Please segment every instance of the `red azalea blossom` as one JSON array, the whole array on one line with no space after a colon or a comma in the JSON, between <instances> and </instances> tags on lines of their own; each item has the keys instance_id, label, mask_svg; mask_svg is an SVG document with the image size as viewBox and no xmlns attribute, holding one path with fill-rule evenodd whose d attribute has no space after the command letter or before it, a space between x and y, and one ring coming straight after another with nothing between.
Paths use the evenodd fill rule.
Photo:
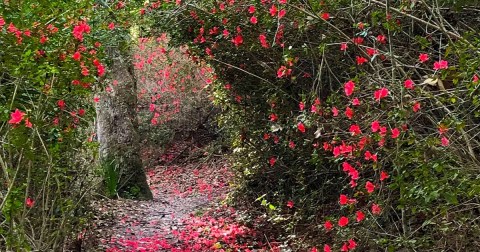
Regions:
<instances>
[{"instance_id":1,"label":"red azalea blossom","mask_svg":"<svg viewBox=\"0 0 480 252\"><path fill-rule=\"evenodd\" d=\"M301 122L300 121L297 125L297 128L300 132L305 133L306 131L305 125Z\"/></svg>"},{"instance_id":2,"label":"red azalea blossom","mask_svg":"<svg viewBox=\"0 0 480 252\"><path fill-rule=\"evenodd\" d=\"M64 100L60 100L56 102L58 103L56 104L60 107L59 108L63 110L65 107L65 101Z\"/></svg>"},{"instance_id":3,"label":"red azalea blossom","mask_svg":"<svg viewBox=\"0 0 480 252\"><path fill-rule=\"evenodd\" d=\"M405 79L404 86L405 88L410 89L414 89L414 83L411 79L407 79L406 81Z\"/></svg>"},{"instance_id":4,"label":"red azalea blossom","mask_svg":"<svg viewBox=\"0 0 480 252\"><path fill-rule=\"evenodd\" d=\"M372 132L376 132L380 129L380 125L379 121L373 121L371 125L371 128Z\"/></svg>"},{"instance_id":5,"label":"red azalea blossom","mask_svg":"<svg viewBox=\"0 0 480 252\"><path fill-rule=\"evenodd\" d=\"M270 15L273 17L277 15L277 11L278 11L276 6L274 5L273 4L269 10Z\"/></svg>"},{"instance_id":6,"label":"red azalea blossom","mask_svg":"<svg viewBox=\"0 0 480 252\"><path fill-rule=\"evenodd\" d=\"M340 218L338 222L338 225L341 227L347 226L349 222L349 219L347 217L343 216L341 217Z\"/></svg>"},{"instance_id":7,"label":"red azalea blossom","mask_svg":"<svg viewBox=\"0 0 480 252\"><path fill-rule=\"evenodd\" d=\"M377 39L377 41L383 44L387 43L386 42L386 36L385 36L381 34L379 35L378 35L376 39Z\"/></svg>"},{"instance_id":8,"label":"red azalea blossom","mask_svg":"<svg viewBox=\"0 0 480 252\"><path fill-rule=\"evenodd\" d=\"M360 104L360 100L358 98L354 98L352 101L352 105L357 106L361 105Z\"/></svg>"},{"instance_id":9,"label":"red azalea blossom","mask_svg":"<svg viewBox=\"0 0 480 252\"><path fill-rule=\"evenodd\" d=\"M305 106L304 102L299 102L299 110L302 111L304 110Z\"/></svg>"},{"instance_id":10,"label":"red azalea blossom","mask_svg":"<svg viewBox=\"0 0 480 252\"><path fill-rule=\"evenodd\" d=\"M349 107L347 107L345 112L345 116L346 115L348 119L352 119L354 114L353 110Z\"/></svg>"},{"instance_id":11,"label":"red azalea blossom","mask_svg":"<svg viewBox=\"0 0 480 252\"><path fill-rule=\"evenodd\" d=\"M419 102L415 102L412 108L414 112L418 112L420 110L421 106Z\"/></svg>"},{"instance_id":12,"label":"red azalea blossom","mask_svg":"<svg viewBox=\"0 0 480 252\"><path fill-rule=\"evenodd\" d=\"M277 115L272 113L269 117L270 117L270 121L274 121L273 122L277 121L278 118Z\"/></svg>"},{"instance_id":13,"label":"red azalea blossom","mask_svg":"<svg viewBox=\"0 0 480 252\"><path fill-rule=\"evenodd\" d=\"M330 19L330 14L326 12L324 13L322 13L321 16L322 19L326 20Z\"/></svg>"},{"instance_id":14,"label":"red azalea blossom","mask_svg":"<svg viewBox=\"0 0 480 252\"><path fill-rule=\"evenodd\" d=\"M357 65L362 65L367 62L369 61L365 58L360 56L356 56L356 59Z\"/></svg>"},{"instance_id":15,"label":"red azalea blossom","mask_svg":"<svg viewBox=\"0 0 480 252\"><path fill-rule=\"evenodd\" d=\"M253 15L250 19L250 22L253 24L257 24L258 21L256 17L254 16Z\"/></svg>"},{"instance_id":16,"label":"red azalea blossom","mask_svg":"<svg viewBox=\"0 0 480 252\"><path fill-rule=\"evenodd\" d=\"M348 248L351 250L355 249L357 245L357 243L352 239L351 238L348 242Z\"/></svg>"},{"instance_id":17,"label":"red azalea blossom","mask_svg":"<svg viewBox=\"0 0 480 252\"><path fill-rule=\"evenodd\" d=\"M445 147L449 145L449 141L448 138L446 138L445 136L441 138L441 145Z\"/></svg>"},{"instance_id":18,"label":"red azalea blossom","mask_svg":"<svg viewBox=\"0 0 480 252\"><path fill-rule=\"evenodd\" d=\"M351 81L346 82L344 85L344 90L346 95L349 96L353 94L355 88L355 84L354 82L350 80Z\"/></svg>"},{"instance_id":19,"label":"red azalea blossom","mask_svg":"<svg viewBox=\"0 0 480 252\"><path fill-rule=\"evenodd\" d=\"M391 130L391 132L392 136L391 134L392 139L398 138L398 137L400 134L400 130L397 128L395 128Z\"/></svg>"},{"instance_id":20,"label":"red azalea blossom","mask_svg":"<svg viewBox=\"0 0 480 252\"><path fill-rule=\"evenodd\" d=\"M112 21L108 26L109 29L112 30L115 28L115 25Z\"/></svg>"},{"instance_id":21,"label":"red azalea blossom","mask_svg":"<svg viewBox=\"0 0 480 252\"><path fill-rule=\"evenodd\" d=\"M270 166L274 166L276 162L277 158L276 160L276 157L271 157L269 160L269 162Z\"/></svg>"},{"instance_id":22,"label":"red azalea blossom","mask_svg":"<svg viewBox=\"0 0 480 252\"><path fill-rule=\"evenodd\" d=\"M34 200L29 197L27 199L26 197L25 204L28 208L32 208L34 206L35 202Z\"/></svg>"},{"instance_id":23,"label":"red azalea blossom","mask_svg":"<svg viewBox=\"0 0 480 252\"><path fill-rule=\"evenodd\" d=\"M373 214L375 215L379 215L381 213L381 209L380 206L374 203L373 202L371 209Z\"/></svg>"},{"instance_id":24,"label":"red azalea blossom","mask_svg":"<svg viewBox=\"0 0 480 252\"><path fill-rule=\"evenodd\" d=\"M358 125L354 124L355 125L351 125L349 129L349 130L352 135L353 136L358 135L362 133L360 127Z\"/></svg>"},{"instance_id":25,"label":"red azalea blossom","mask_svg":"<svg viewBox=\"0 0 480 252\"><path fill-rule=\"evenodd\" d=\"M375 185L369 181L367 181L365 187L368 193L372 193L375 189Z\"/></svg>"},{"instance_id":26,"label":"red azalea blossom","mask_svg":"<svg viewBox=\"0 0 480 252\"><path fill-rule=\"evenodd\" d=\"M26 118L25 121L25 126L28 128L32 128L33 126L34 125L30 122L29 118Z\"/></svg>"},{"instance_id":27,"label":"red azalea blossom","mask_svg":"<svg viewBox=\"0 0 480 252\"><path fill-rule=\"evenodd\" d=\"M327 244L325 244L324 247L324 252L331 252L331 247Z\"/></svg>"},{"instance_id":28,"label":"red azalea blossom","mask_svg":"<svg viewBox=\"0 0 480 252\"><path fill-rule=\"evenodd\" d=\"M10 114L11 118L8 122L10 124L18 124L22 121L25 114L26 113L24 113L18 109L14 109L16 110Z\"/></svg>"},{"instance_id":29,"label":"red azalea blossom","mask_svg":"<svg viewBox=\"0 0 480 252\"><path fill-rule=\"evenodd\" d=\"M346 43L341 43L340 48L341 51L346 51L348 48L348 44Z\"/></svg>"},{"instance_id":30,"label":"red azalea blossom","mask_svg":"<svg viewBox=\"0 0 480 252\"><path fill-rule=\"evenodd\" d=\"M294 202L290 200L290 201L287 202L287 207L292 208L294 207Z\"/></svg>"},{"instance_id":31,"label":"red azalea blossom","mask_svg":"<svg viewBox=\"0 0 480 252\"><path fill-rule=\"evenodd\" d=\"M389 176L387 172L383 171L382 171L380 175L380 181L382 181L389 178Z\"/></svg>"},{"instance_id":32,"label":"red azalea blossom","mask_svg":"<svg viewBox=\"0 0 480 252\"><path fill-rule=\"evenodd\" d=\"M428 54L425 54L423 53L419 55L419 61L422 63L426 62L426 60L427 62L429 58Z\"/></svg>"},{"instance_id":33,"label":"red azalea blossom","mask_svg":"<svg viewBox=\"0 0 480 252\"><path fill-rule=\"evenodd\" d=\"M295 147L295 143L293 141L289 141L289 147L290 149L294 149Z\"/></svg>"},{"instance_id":34,"label":"red azalea blossom","mask_svg":"<svg viewBox=\"0 0 480 252\"><path fill-rule=\"evenodd\" d=\"M349 200L347 196L343 194L341 194L339 200L340 205L345 205L349 203Z\"/></svg>"},{"instance_id":35,"label":"red azalea blossom","mask_svg":"<svg viewBox=\"0 0 480 252\"><path fill-rule=\"evenodd\" d=\"M266 35L264 34L260 34L259 37L260 42L262 46L262 47L267 48L269 48L269 46L266 39Z\"/></svg>"},{"instance_id":36,"label":"red azalea blossom","mask_svg":"<svg viewBox=\"0 0 480 252\"><path fill-rule=\"evenodd\" d=\"M232 41L236 47L241 46L239 45L243 44L243 37L239 34L233 38Z\"/></svg>"},{"instance_id":37,"label":"red azalea blossom","mask_svg":"<svg viewBox=\"0 0 480 252\"><path fill-rule=\"evenodd\" d=\"M253 14L256 10L255 6L249 6L248 11L250 14Z\"/></svg>"},{"instance_id":38,"label":"red azalea blossom","mask_svg":"<svg viewBox=\"0 0 480 252\"><path fill-rule=\"evenodd\" d=\"M365 214L361 211L357 211L356 214L356 221L359 222L360 222L365 219Z\"/></svg>"},{"instance_id":39,"label":"red azalea blossom","mask_svg":"<svg viewBox=\"0 0 480 252\"><path fill-rule=\"evenodd\" d=\"M81 57L81 56L80 52L76 51L78 52L75 52L72 56L73 59L77 61L80 61Z\"/></svg>"},{"instance_id":40,"label":"red azalea blossom","mask_svg":"<svg viewBox=\"0 0 480 252\"><path fill-rule=\"evenodd\" d=\"M433 69L436 70L447 69L448 67L448 61L443 60L439 60L441 61L434 62L434 66Z\"/></svg>"},{"instance_id":41,"label":"red azalea blossom","mask_svg":"<svg viewBox=\"0 0 480 252\"><path fill-rule=\"evenodd\" d=\"M333 225L330 220L326 220L328 221L325 221L324 226L324 228L328 231L332 229L333 227Z\"/></svg>"},{"instance_id":42,"label":"red azalea blossom","mask_svg":"<svg viewBox=\"0 0 480 252\"><path fill-rule=\"evenodd\" d=\"M286 10L284 9L283 9L279 11L278 14L279 19L283 18L286 14Z\"/></svg>"},{"instance_id":43,"label":"red azalea blossom","mask_svg":"<svg viewBox=\"0 0 480 252\"><path fill-rule=\"evenodd\" d=\"M333 106L332 111L334 117L338 116L338 112L339 112L337 108L335 106L334 108Z\"/></svg>"},{"instance_id":44,"label":"red azalea blossom","mask_svg":"<svg viewBox=\"0 0 480 252\"><path fill-rule=\"evenodd\" d=\"M375 100L380 101L380 99L387 97L389 93L389 90L386 88L382 88L378 90L377 89L374 93L374 96Z\"/></svg>"}]
</instances>

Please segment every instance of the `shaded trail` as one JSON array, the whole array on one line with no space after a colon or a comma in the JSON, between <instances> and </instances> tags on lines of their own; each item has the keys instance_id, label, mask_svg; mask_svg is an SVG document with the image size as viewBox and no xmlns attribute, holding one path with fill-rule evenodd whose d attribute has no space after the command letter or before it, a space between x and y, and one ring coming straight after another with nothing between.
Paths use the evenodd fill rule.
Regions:
<instances>
[{"instance_id":1,"label":"shaded trail","mask_svg":"<svg viewBox=\"0 0 480 252\"><path fill-rule=\"evenodd\" d=\"M205 149L196 147L190 143L182 142L174 145L161 155L157 163L146 169L150 186L154 195L154 201L137 201L125 199L113 200L104 200L96 202L97 220L92 234L97 242L86 251L220 251L271 251L271 240L268 244L262 242L264 236L238 222L240 214L234 209L221 204L229 190L228 184L233 176L227 162L223 156L205 152ZM151 159L155 154L147 151L143 154L146 159Z\"/></svg>"}]
</instances>

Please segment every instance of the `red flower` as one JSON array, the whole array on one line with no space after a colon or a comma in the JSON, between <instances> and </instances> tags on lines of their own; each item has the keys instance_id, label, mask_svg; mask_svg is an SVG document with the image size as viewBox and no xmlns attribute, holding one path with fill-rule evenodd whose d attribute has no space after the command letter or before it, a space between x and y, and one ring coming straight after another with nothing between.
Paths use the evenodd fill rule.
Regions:
<instances>
[{"instance_id":1,"label":"red flower","mask_svg":"<svg viewBox=\"0 0 480 252\"><path fill-rule=\"evenodd\" d=\"M64 100L60 100L56 102L58 103L56 104L60 107L59 108L63 110L65 107L65 101Z\"/></svg>"},{"instance_id":2,"label":"red flower","mask_svg":"<svg viewBox=\"0 0 480 252\"><path fill-rule=\"evenodd\" d=\"M27 206L29 208L33 207L35 203L35 201L29 197L25 200L26 207Z\"/></svg>"},{"instance_id":3,"label":"red flower","mask_svg":"<svg viewBox=\"0 0 480 252\"><path fill-rule=\"evenodd\" d=\"M7 122L10 124L18 124L22 121L25 114L21 111L17 109L15 111L11 113L11 119Z\"/></svg>"},{"instance_id":4,"label":"red flower","mask_svg":"<svg viewBox=\"0 0 480 252\"><path fill-rule=\"evenodd\" d=\"M304 124L301 122L300 121L297 125L297 128L300 132L305 133L306 129Z\"/></svg>"},{"instance_id":5,"label":"red flower","mask_svg":"<svg viewBox=\"0 0 480 252\"><path fill-rule=\"evenodd\" d=\"M109 29L112 30L115 28L115 25L112 21L108 26Z\"/></svg>"},{"instance_id":6,"label":"red flower","mask_svg":"<svg viewBox=\"0 0 480 252\"><path fill-rule=\"evenodd\" d=\"M360 127L358 125L354 124L355 125L351 125L349 129L349 130L352 135L353 136L358 135L362 133Z\"/></svg>"},{"instance_id":7,"label":"red flower","mask_svg":"<svg viewBox=\"0 0 480 252\"><path fill-rule=\"evenodd\" d=\"M355 88L355 83L352 81L350 80L344 84L344 90L346 95L348 96L352 95L353 92Z\"/></svg>"},{"instance_id":8,"label":"red flower","mask_svg":"<svg viewBox=\"0 0 480 252\"><path fill-rule=\"evenodd\" d=\"M348 117L346 118L352 119L354 114L353 110L349 107L347 107L346 110L345 115Z\"/></svg>"},{"instance_id":9,"label":"red flower","mask_svg":"<svg viewBox=\"0 0 480 252\"><path fill-rule=\"evenodd\" d=\"M408 89L412 89L413 91L414 87L414 83L411 79L407 79L406 81L405 79L404 86L404 87Z\"/></svg>"},{"instance_id":10,"label":"red flower","mask_svg":"<svg viewBox=\"0 0 480 252\"><path fill-rule=\"evenodd\" d=\"M371 128L372 132L376 132L380 129L380 125L379 121L373 121L371 125Z\"/></svg>"},{"instance_id":11,"label":"red flower","mask_svg":"<svg viewBox=\"0 0 480 252\"><path fill-rule=\"evenodd\" d=\"M333 227L333 223L332 225L331 221L327 220L324 224L324 227L327 231L332 229Z\"/></svg>"},{"instance_id":12,"label":"red flower","mask_svg":"<svg viewBox=\"0 0 480 252\"><path fill-rule=\"evenodd\" d=\"M25 126L28 128L32 128L33 126L33 125L29 120L29 118L26 118L25 121Z\"/></svg>"},{"instance_id":13,"label":"red flower","mask_svg":"<svg viewBox=\"0 0 480 252\"><path fill-rule=\"evenodd\" d=\"M347 226L349 222L349 219L347 217L343 216L339 219L338 224L341 228L342 227Z\"/></svg>"},{"instance_id":14,"label":"red flower","mask_svg":"<svg viewBox=\"0 0 480 252\"><path fill-rule=\"evenodd\" d=\"M367 62L369 61L365 58L360 56L356 56L356 61L358 65L362 65Z\"/></svg>"},{"instance_id":15,"label":"red flower","mask_svg":"<svg viewBox=\"0 0 480 252\"><path fill-rule=\"evenodd\" d=\"M332 111L334 117L338 116L338 112L339 112L337 108L335 106L334 108L333 106Z\"/></svg>"},{"instance_id":16,"label":"red flower","mask_svg":"<svg viewBox=\"0 0 480 252\"><path fill-rule=\"evenodd\" d=\"M380 175L380 181L382 181L388 178L389 178L389 176L387 172L383 171L382 171Z\"/></svg>"},{"instance_id":17,"label":"red flower","mask_svg":"<svg viewBox=\"0 0 480 252\"><path fill-rule=\"evenodd\" d=\"M243 37L239 34L233 38L232 41L235 45L237 47L241 45L242 43L243 45Z\"/></svg>"},{"instance_id":18,"label":"red flower","mask_svg":"<svg viewBox=\"0 0 480 252\"><path fill-rule=\"evenodd\" d=\"M278 15L279 19L283 18L286 14L286 10L284 9L283 9L279 11Z\"/></svg>"},{"instance_id":19,"label":"red flower","mask_svg":"<svg viewBox=\"0 0 480 252\"><path fill-rule=\"evenodd\" d=\"M269 46L266 39L266 35L264 34L260 34L259 37L260 42L262 46L262 47L267 48L269 48Z\"/></svg>"},{"instance_id":20,"label":"red flower","mask_svg":"<svg viewBox=\"0 0 480 252\"><path fill-rule=\"evenodd\" d=\"M416 102L413 106L412 108L414 112L416 112L420 110L421 106L419 102Z\"/></svg>"},{"instance_id":21,"label":"red flower","mask_svg":"<svg viewBox=\"0 0 480 252\"><path fill-rule=\"evenodd\" d=\"M81 56L80 52L76 51L78 52L75 52L72 56L73 59L77 61L80 61L81 57Z\"/></svg>"},{"instance_id":22,"label":"red flower","mask_svg":"<svg viewBox=\"0 0 480 252\"><path fill-rule=\"evenodd\" d=\"M256 10L255 6L249 6L248 11L250 14L253 14Z\"/></svg>"},{"instance_id":23,"label":"red flower","mask_svg":"<svg viewBox=\"0 0 480 252\"><path fill-rule=\"evenodd\" d=\"M253 15L250 19L250 22L253 24L257 24L257 22L258 22L256 17L254 16Z\"/></svg>"},{"instance_id":24,"label":"red flower","mask_svg":"<svg viewBox=\"0 0 480 252\"><path fill-rule=\"evenodd\" d=\"M275 5L272 5L270 9L269 10L271 16L273 17L277 15L277 11L278 11Z\"/></svg>"},{"instance_id":25,"label":"red flower","mask_svg":"<svg viewBox=\"0 0 480 252\"><path fill-rule=\"evenodd\" d=\"M386 37L383 35L381 34L377 36L377 41L383 44L387 43L386 42Z\"/></svg>"},{"instance_id":26,"label":"red flower","mask_svg":"<svg viewBox=\"0 0 480 252\"><path fill-rule=\"evenodd\" d=\"M302 111L304 110L305 106L304 102L299 102L299 110Z\"/></svg>"},{"instance_id":27,"label":"red flower","mask_svg":"<svg viewBox=\"0 0 480 252\"><path fill-rule=\"evenodd\" d=\"M295 147L295 143L293 141L289 141L289 147L290 149L294 149Z\"/></svg>"},{"instance_id":28,"label":"red flower","mask_svg":"<svg viewBox=\"0 0 480 252\"><path fill-rule=\"evenodd\" d=\"M387 97L389 93L389 90L386 88L382 88L378 90L377 89L374 93L374 96L375 100L380 101L380 99Z\"/></svg>"},{"instance_id":29,"label":"red flower","mask_svg":"<svg viewBox=\"0 0 480 252\"><path fill-rule=\"evenodd\" d=\"M362 44L364 40L364 38L360 37L357 37L353 38L353 43L357 45Z\"/></svg>"},{"instance_id":30,"label":"red flower","mask_svg":"<svg viewBox=\"0 0 480 252\"><path fill-rule=\"evenodd\" d=\"M324 247L324 252L331 252L331 248L330 247L328 244L325 244Z\"/></svg>"},{"instance_id":31,"label":"red flower","mask_svg":"<svg viewBox=\"0 0 480 252\"><path fill-rule=\"evenodd\" d=\"M287 207L292 208L294 207L294 202L290 200L290 201L287 202Z\"/></svg>"},{"instance_id":32,"label":"red flower","mask_svg":"<svg viewBox=\"0 0 480 252\"><path fill-rule=\"evenodd\" d=\"M368 193L372 193L374 191L375 187L375 185L369 181L367 181L365 187L366 188Z\"/></svg>"},{"instance_id":33,"label":"red flower","mask_svg":"<svg viewBox=\"0 0 480 252\"><path fill-rule=\"evenodd\" d=\"M356 248L357 244L353 239L350 239L348 242L348 247L350 250L354 250Z\"/></svg>"},{"instance_id":34,"label":"red flower","mask_svg":"<svg viewBox=\"0 0 480 252\"><path fill-rule=\"evenodd\" d=\"M344 42L345 43L341 43L340 48L341 51L346 51L348 47L348 44Z\"/></svg>"},{"instance_id":35,"label":"red flower","mask_svg":"<svg viewBox=\"0 0 480 252\"><path fill-rule=\"evenodd\" d=\"M391 130L392 136L391 135L392 139L393 139L397 138L400 134L400 130L397 128L395 128Z\"/></svg>"},{"instance_id":36,"label":"red flower","mask_svg":"<svg viewBox=\"0 0 480 252\"><path fill-rule=\"evenodd\" d=\"M343 194L341 194L339 200L340 205L344 205L348 204L349 200L347 196Z\"/></svg>"},{"instance_id":37,"label":"red flower","mask_svg":"<svg viewBox=\"0 0 480 252\"><path fill-rule=\"evenodd\" d=\"M365 219L365 214L361 211L357 211L356 214L356 221L359 222L360 222Z\"/></svg>"},{"instance_id":38,"label":"red flower","mask_svg":"<svg viewBox=\"0 0 480 252\"><path fill-rule=\"evenodd\" d=\"M375 215L379 215L381 213L381 209L380 206L374 203L373 202L371 209L373 214Z\"/></svg>"},{"instance_id":39,"label":"red flower","mask_svg":"<svg viewBox=\"0 0 480 252\"><path fill-rule=\"evenodd\" d=\"M443 60L439 60L441 61L434 62L434 66L433 69L436 70L447 69L448 67L448 61Z\"/></svg>"},{"instance_id":40,"label":"red flower","mask_svg":"<svg viewBox=\"0 0 480 252\"><path fill-rule=\"evenodd\" d=\"M422 63L426 62L426 60L427 62L429 58L428 54L425 54L423 53L419 55L419 61Z\"/></svg>"},{"instance_id":41,"label":"red flower","mask_svg":"<svg viewBox=\"0 0 480 252\"><path fill-rule=\"evenodd\" d=\"M275 122L278 118L276 114L272 113L270 116L270 121L271 121Z\"/></svg>"},{"instance_id":42,"label":"red flower","mask_svg":"<svg viewBox=\"0 0 480 252\"><path fill-rule=\"evenodd\" d=\"M448 138L446 138L445 136L441 138L441 145L445 147L449 145L449 141Z\"/></svg>"},{"instance_id":43,"label":"red flower","mask_svg":"<svg viewBox=\"0 0 480 252\"><path fill-rule=\"evenodd\" d=\"M276 160L276 157L271 157L269 160L269 162L270 166L274 166L276 162L277 158Z\"/></svg>"},{"instance_id":44,"label":"red flower","mask_svg":"<svg viewBox=\"0 0 480 252\"><path fill-rule=\"evenodd\" d=\"M326 12L324 13L322 13L321 16L322 19L326 20L330 19L330 14Z\"/></svg>"}]
</instances>

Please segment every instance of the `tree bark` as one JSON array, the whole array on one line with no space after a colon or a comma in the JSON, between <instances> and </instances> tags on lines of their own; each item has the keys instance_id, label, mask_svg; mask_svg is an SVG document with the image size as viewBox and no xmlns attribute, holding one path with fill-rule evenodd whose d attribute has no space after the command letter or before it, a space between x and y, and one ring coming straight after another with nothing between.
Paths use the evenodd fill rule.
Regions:
<instances>
[{"instance_id":1,"label":"tree bark","mask_svg":"<svg viewBox=\"0 0 480 252\"><path fill-rule=\"evenodd\" d=\"M104 92L99 96L100 100L97 104L97 134L100 145L100 160L105 173L104 184L106 190L112 197L116 194L121 197L144 199L149 199L153 198L152 194L148 185L140 156L140 145L138 131L138 121L136 112L137 104L137 87L130 58L125 56L119 48L113 48L110 53L112 61L110 77L108 80L108 85L112 90L108 92Z\"/></svg>"}]
</instances>

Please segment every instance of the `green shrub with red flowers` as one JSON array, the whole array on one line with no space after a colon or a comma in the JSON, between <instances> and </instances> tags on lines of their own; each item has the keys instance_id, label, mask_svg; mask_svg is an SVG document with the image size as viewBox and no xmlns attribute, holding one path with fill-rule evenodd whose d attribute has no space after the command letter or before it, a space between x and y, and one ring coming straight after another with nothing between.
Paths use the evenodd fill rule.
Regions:
<instances>
[{"instance_id":1,"label":"green shrub with red flowers","mask_svg":"<svg viewBox=\"0 0 480 252\"><path fill-rule=\"evenodd\" d=\"M92 1L41 1L22 0L18 1L1 1L0 6L0 109L0 251L55 251L66 250L73 240L82 240L88 215L88 204L92 189L98 187L96 164L97 145L93 140L95 111L93 105L97 99L93 94L103 89L101 83L107 74L107 60L105 49L126 40L129 25L122 22L130 15L131 8L109 0L98 5Z\"/></svg>"},{"instance_id":2,"label":"green shrub with red flowers","mask_svg":"<svg viewBox=\"0 0 480 252\"><path fill-rule=\"evenodd\" d=\"M480 38L477 23L473 22L474 10L465 5L451 7L447 1L401 1L385 3L381 1L312 1L272 0L250 1L158 1L145 7L145 14L171 35L174 42L189 45L193 60L200 58L212 65L217 77L212 84L214 100L222 110L218 123L230 139L233 150L232 161L237 170L237 188L233 199L254 202L270 216L270 220L286 230L285 240L297 245L303 241L317 246L312 251L388 250L471 250L480 246L475 239L480 233L478 222L480 179L478 175L480 146L479 141Z\"/></svg>"}]
</instances>

